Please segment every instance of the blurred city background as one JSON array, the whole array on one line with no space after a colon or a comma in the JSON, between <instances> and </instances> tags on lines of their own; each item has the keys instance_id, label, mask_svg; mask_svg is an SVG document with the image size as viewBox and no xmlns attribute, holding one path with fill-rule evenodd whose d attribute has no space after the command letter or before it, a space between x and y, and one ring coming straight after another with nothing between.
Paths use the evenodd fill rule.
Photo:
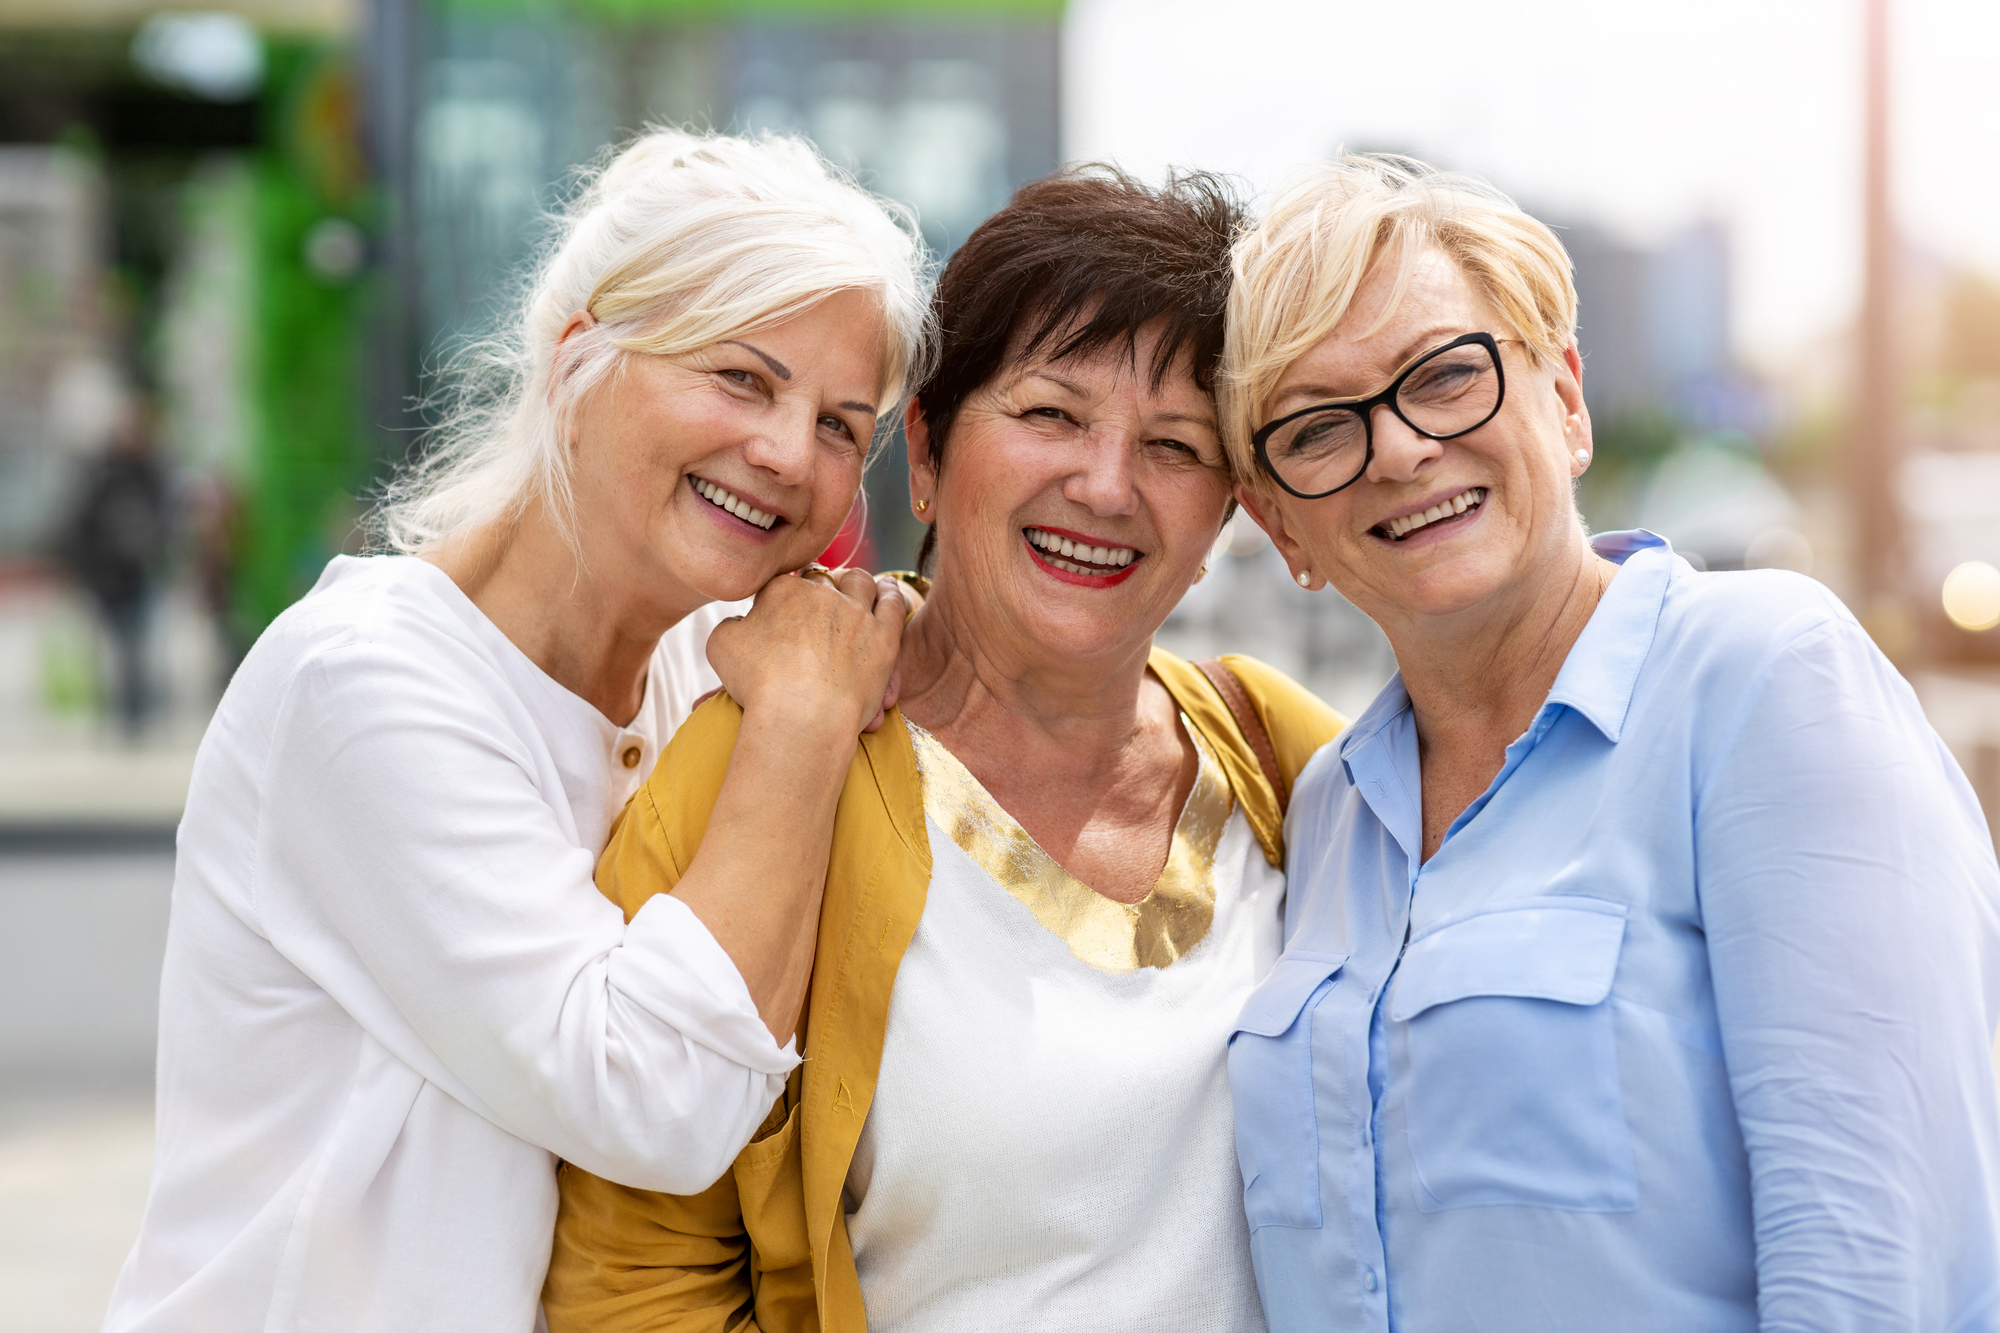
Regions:
<instances>
[{"instance_id":1,"label":"blurred city background","mask_svg":"<svg viewBox=\"0 0 2000 1333\"><path fill-rule=\"evenodd\" d=\"M1913 682L1989 811L2000 818L2000 236L2000 95L2000 8L1980 0L1687 0L1674 6L1436 1L1422 8L1310 0L232 0L176 8L128 0L0 0L0 1331L93 1329L144 1202L154 1015L177 819L196 742L235 661L335 552L356 550L364 496L419 435L428 370L500 312L573 168L648 122L804 131L874 188L914 205L930 244L946 253L1017 185L1072 160L1110 160L1154 179L1174 165L1220 168L1262 194L1292 165L1345 149L1402 151L1488 177L1563 230L1582 289L1582 344L1599 451L1581 496L1593 527L1648 526L1708 569L1779 566L1810 574L1844 597ZM1239 519L1164 636L1179 651L1247 650L1293 672L1352 713L1393 668L1380 633L1333 594L1302 594L1257 529ZM870 474L872 528L848 535L861 560L906 566L918 536L894 449Z\"/></svg>"}]
</instances>

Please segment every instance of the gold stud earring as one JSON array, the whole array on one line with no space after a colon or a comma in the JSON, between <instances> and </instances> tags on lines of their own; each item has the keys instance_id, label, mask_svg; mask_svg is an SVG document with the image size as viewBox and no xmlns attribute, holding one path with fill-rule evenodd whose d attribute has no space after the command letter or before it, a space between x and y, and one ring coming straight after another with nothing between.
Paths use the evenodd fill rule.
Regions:
<instances>
[{"instance_id":1,"label":"gold stud earring","mask_svg":"<svg viewBox=\"0 0 2000 1333\"><path fill-rule=\"evenodd\" d=\"M1311 585L1311 577L1310 570L1303 570L1296 575L1299 586L1309 590Z\"/></svg>"},{"instance_id":2,"label":"gold stud earring","mask_svg":"<svg viewBox=\"0 0 2000 1333\"><path fill-rule=\"evenodd\" d=\"M1208 572L1208 567L1205 562L1199 568L1195 577L1194 582L1199 583L1205 578Z\"/></svg>"},{"instance_id":3,"label":"gold stud earring","mask_svg":"<svg viewBox=\"0 0 2000 1333\"><path fill-rule=\"evenodd\" d=\"M914 507L918 513L926 513L930 506L930 502L926 499L917 501Z\"/></svg>"}]
</instances>

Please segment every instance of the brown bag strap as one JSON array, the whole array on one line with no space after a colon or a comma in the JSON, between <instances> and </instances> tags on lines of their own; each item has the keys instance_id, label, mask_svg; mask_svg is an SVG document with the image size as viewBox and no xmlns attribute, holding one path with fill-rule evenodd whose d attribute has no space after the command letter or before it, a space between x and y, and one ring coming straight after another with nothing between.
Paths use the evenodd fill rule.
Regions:
<instances>
[{"instance_id":1,"label":"brown bag strap","mask_svg":"<svg viewBox=\"0 0 2000 1333\"><path fill-rule=\"evenodd\" d=\"M1228 708L1245 740L1256 757L1277 801L1279 816L1283 818L1288 804L1289 792L1281 773L1269 735L1236 674L1218 658L1208 658L1193 663L1214 687Z\"/></svg>"}]
</instances>

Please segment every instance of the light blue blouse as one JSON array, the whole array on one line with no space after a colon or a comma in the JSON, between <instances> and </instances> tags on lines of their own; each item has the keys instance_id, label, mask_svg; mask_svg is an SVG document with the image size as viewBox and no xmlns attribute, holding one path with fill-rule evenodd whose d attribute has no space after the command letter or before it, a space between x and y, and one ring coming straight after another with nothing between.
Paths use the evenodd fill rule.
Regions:
<instances>
[{"instance_id":1,"label":"light blue blouse","mask_svg":"<svg viewBox=\"0 0 2000 1333\"><path fill-rule=\"evenodd\" d=\"M1420 864L1420 778L1413 714L1399 679L1300 775L1290 812L1286 953L1243 1011L1228 1059L1259 1291L1273 1333L1395 1329L1398 1333L2000 1329L2000 1129L1991 1041L2000 1000L2000 870L1975 797L1902 679L1837 600L1818 584L1787 572L1697 573L1651 533L1602 535L1598 552L1623 563L1538 714L1428 864Z\"/></svg>"}]
</instances>

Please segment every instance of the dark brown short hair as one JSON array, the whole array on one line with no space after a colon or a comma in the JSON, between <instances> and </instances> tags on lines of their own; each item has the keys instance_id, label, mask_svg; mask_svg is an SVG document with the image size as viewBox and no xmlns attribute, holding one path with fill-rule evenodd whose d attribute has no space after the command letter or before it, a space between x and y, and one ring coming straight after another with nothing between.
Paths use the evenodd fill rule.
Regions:
<instances>
[{"instance_id":1,"label":"dark brown short hair","mask_svg":"<svg viewBox=\"0 0 2000 1333\"><path fill-rule=\"evenodd\" d=\"M1165 321L1150 372L1157 386L1186 353L1197 385L1212 394L1224 339L1224 313L1230 285L1229 250L1245 216L1228 181L1206 172L1175 173L1158 189L1110 166L1075 167L1020 187L1007 204L978 227L945 265L932 300L940 339L934 368L913 393L928 430L930 463L941 467L952 425L967 399L1001 370L1010 352L1056 360L1090 353L1119 342L1133 347L1142 328ZM935 526L927 532L917 564L927 566L935 544Z\"/></svg>"}]
</instances>

